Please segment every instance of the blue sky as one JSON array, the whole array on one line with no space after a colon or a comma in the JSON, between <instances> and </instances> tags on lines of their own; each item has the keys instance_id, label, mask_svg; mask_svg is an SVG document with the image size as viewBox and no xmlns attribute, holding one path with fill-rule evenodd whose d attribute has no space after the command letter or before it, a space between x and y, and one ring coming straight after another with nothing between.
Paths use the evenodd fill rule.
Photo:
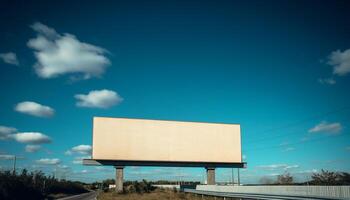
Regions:
<instances>
[{"instance_id":1,"label":"blue sky","mask_svg":"<svg viewBox=\"0 0 350 200\"><path fill-rule=\"evenodd\" d=\"M19 155L18 168L39 169L51 174L55 171L59 177L90 182L115 176L112 167L83 167L78 160L89 155L91 140L92 116L101 116L230 123L240 123L242 130L243 152L248 168L241 171L242 183L258 183L262 177L274 179L276 175L288 171L300 180L321 169L350 171L350 144L349 140L350 110L350 36L349 4L345 1L304 2L300 1L154 1L76 2L64 1L56 2L34 1L30 3L15 1L2 1L0 15L1 27L0 48L1 90L0 107L0 163L1 169L10 169L12 165L11 155ZM204 169L162 168L150 168L128 167L125 179L139 179L204 180ZM219 169L217 180L228 182L231 178L231 169Z\"/></svg>"}]
</instances>

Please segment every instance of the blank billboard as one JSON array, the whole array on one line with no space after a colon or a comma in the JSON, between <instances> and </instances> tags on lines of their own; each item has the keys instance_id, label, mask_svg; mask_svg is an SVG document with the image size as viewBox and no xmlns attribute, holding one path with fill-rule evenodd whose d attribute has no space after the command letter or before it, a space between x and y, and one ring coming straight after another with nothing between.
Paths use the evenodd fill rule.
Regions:
<instances>
[{"instance_id":1,"label":"blank billboard","mask_svg":"<svg viewBox=\"0 0 350 200\"><path fill-rule=\"evenodd\" d=\"M93 145L92 159L97 160L134 161L150 161L173 162L196 162L241 163L241 142L240 125L236 124L228 124L208 123L153 120L138 119L116 118L94 117L93 122Z\"/></svg>"}]
</instances>

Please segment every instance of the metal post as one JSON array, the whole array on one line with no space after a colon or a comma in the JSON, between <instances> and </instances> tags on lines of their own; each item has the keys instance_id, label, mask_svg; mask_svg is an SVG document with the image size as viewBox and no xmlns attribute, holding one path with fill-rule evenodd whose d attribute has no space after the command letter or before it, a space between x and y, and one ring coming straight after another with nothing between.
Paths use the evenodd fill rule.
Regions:
<instances>
[{"instance_id":1,"label":"metal post","mask_svg":"<svg viewBox=\"0 0 350 200\"><path fill-rule=\"evenodd\" d=\"M15 154L14 159L13 172L14 175L16 172L16 156Z\"/></svg>"},{"instance_id":2,"label":"metal post","mask_svg":"<svg viewBox=\"0 0 350 200\"><path fill-rule=\"evenodd\" d=\"M237 168L238 170L238 186L240 186L240 175L239 168Z\"/></svg>"},{"instance_id":3,"label":"metal post","mask_svg":"<svg viewBox=\"0 0 350 200\"><path fill-rule=\"evenodd\" d=\"M234 168L232 168L232 184L234 187Z\"/></svg>"},{"instance_id":4,"label":"metal post","mask_svg":"<svg viewBox=\"0 0 350 200\"><path fill-rule=\"evenodd\" d=\"M121 193L119 192L123 192L123 172L124 166L115 166L116 170L116 176L115 183L116 187L115 188L116 192Z\"/></svg>"}]
</instances>

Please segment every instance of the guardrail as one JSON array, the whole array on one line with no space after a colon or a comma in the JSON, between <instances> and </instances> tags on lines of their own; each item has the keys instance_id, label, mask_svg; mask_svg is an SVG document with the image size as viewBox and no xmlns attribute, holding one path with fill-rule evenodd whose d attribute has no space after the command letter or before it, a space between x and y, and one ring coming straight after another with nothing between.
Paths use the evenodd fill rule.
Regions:
<instances>
[{"instance_id":1,"label":"guardrail","mask_svg":"<svg viewBox=\"0 0 350 200\"><path fill-rule=\"evenodd\" d=\"M328 198L343 199L350 199L350 186L229 186L207 185L197 185L196 190L208 191L217 192L240 193L271 195L294 196L307 196Z\"/></svg>"},{"instance_id":2,"label":"guardrail","mask_svg":"<svg viewBox=\"0 0 350 200\"><path fill-rule=\"evenodd\" d=\"M221 192L207 191L191 189L184 189L183 191L187 193L209 196L218 197L222 197L223 199L230 198L239 198L248 199L269 200L334 200L338 199L339 200L340 198L317 197L309 196L299 196L283 195L263 194L243 193L239 193Z\"/></svg>"}]
</instances>

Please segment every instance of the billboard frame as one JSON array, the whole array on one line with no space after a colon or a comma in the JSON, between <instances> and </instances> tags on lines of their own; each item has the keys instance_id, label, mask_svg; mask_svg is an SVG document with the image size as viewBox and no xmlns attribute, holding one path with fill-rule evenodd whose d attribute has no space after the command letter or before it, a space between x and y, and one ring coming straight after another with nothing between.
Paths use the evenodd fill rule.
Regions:
<instances>
[{"instance_id":1,"label":"billboard frame","mask_svg":"<svg viewBox=\"0 0 350 200\"><path fill-rule=\"evenodd\" d=\"M246 168L246 162L233 163L225 162L177 162L165 161L141 161L119 160L111 160L91 159L83 159L83 164L86 165L99 165L120 166L144 166L165 167L200 167L221 168Z\"/></svg>"}]
</instances>

